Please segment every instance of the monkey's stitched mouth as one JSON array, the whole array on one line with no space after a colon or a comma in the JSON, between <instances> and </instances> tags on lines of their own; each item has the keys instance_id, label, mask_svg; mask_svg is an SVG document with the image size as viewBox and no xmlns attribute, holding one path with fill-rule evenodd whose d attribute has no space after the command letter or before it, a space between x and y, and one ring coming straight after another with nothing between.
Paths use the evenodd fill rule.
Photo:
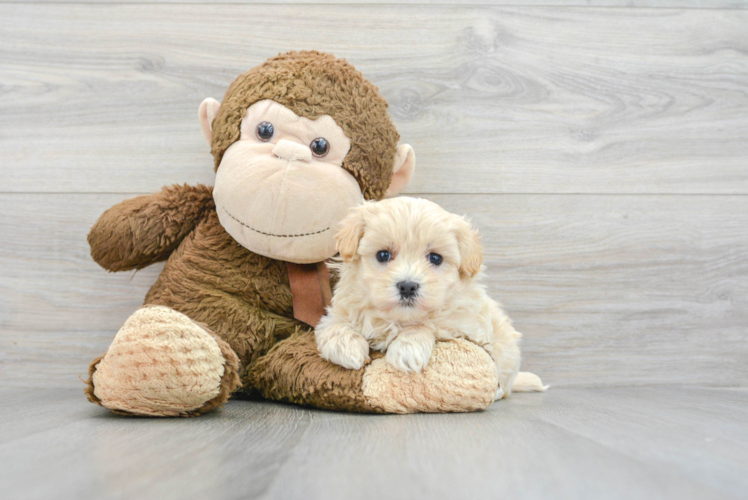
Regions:
<instances>
[{"instance_id":1,"label":"monkey's stitched mouth","mask_svg":"<svg viewBox=\"0 0 748 500\"><path fill-rule=\"evenodd\" d=\"M262 231L256 229L246 224L234 216L224 207L222 207L225 213L228 215L238 223L256 233L268 236L285 238L289 238L300 237L319 234L324 232L330 230L330 227L314 232L299 234L275 234Z\"/></svg>"}]
</instances>

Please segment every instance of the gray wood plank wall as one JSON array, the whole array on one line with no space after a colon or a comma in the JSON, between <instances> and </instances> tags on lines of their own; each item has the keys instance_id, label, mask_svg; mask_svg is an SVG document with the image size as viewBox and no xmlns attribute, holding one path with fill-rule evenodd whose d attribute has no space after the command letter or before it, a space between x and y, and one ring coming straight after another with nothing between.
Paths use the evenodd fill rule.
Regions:
<instances>
[{"instance_id":1,"label":"gray wood plank wall","mask_svg":"<svg viewBox=\"0 0 748 500\"><path fill-rule=\"evenodd\" d=\"M13 386L73 386L91 358L103 352L120 324L138 306L160 267L114 276L98 268L89 257L84 234L102 211L122 199L178 182L212 182L211 160L195 117L203 97L221 97L232 78L280 51L316 48L347 58L380 87L403 138L417 150L418 172L408 192L435 200L451 210L472 215L484 235L490 287L524 333L525 368L538 372L551 384L575 386L673 384L745 386L748 369L748 14L745 2L651 1L627 2L612 0L565 2L554 0L535 6L447 5L228 5L209 2L185 3L0 3L0 377Z\"/></svg>"},{"instance_id":2,"label":"gray wood plank wall","mask_svg":"<svg viewBox=\"0 0 748 500\"><path fill-rule=\"evenodd\" d=\"M21 2L17 0L0 0L0 3L123 3L169 4L173 3L182 4L186 3L209 4L270 4L281 5L285 4L298 5L320 4L329 5L360 5L364 4L393 5L459 5L464 6L479 5L502 6L550 6L573 7L664 8L742 9L748 8L748 0L407 0L375 2L368 0L211 0L129 0L125 2L118 0L25 0Z\"/></svg>"}]
</instances>

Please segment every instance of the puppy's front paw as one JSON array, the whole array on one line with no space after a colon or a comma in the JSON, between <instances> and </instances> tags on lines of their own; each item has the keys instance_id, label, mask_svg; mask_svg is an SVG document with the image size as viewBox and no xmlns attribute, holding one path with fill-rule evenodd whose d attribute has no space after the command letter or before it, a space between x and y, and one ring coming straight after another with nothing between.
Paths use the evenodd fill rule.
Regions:
<instances>
[{"instance_id":1,"label":"puppy's front paw","mask_svg":"<svg viewBox=\"0 0 748 500\"><path fill-rule=\"evenodd\" d=\"M362 368L364 364L370 360L369 353L369 345L367 340L361 335L349 327L344 325L333 325L315 332L318 349L322 358L349 369L358 370Z\"/></svg>"},{"instance_id":2,"label":"puppy's front paw","mask_svg":"<svg viewBox=\"0 0 748 500\"><path fill-rule=\"evenodd\" d=\"M405 372L421 372L428 364L434 347L435 341L434 336L427 332L403 332L391 343L387 350L385 357L386 361L398 369Z\"/></svg>"}]
</instances>

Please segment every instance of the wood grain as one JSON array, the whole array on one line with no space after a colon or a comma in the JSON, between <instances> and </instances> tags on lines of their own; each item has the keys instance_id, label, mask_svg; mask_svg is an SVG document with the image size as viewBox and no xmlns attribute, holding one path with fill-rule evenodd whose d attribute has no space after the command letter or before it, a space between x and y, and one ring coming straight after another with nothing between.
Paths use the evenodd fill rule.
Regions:
<instances>
[{"instance_id":1,"label":"wood grain","mask_svg":"<svg viewBox=\"0 0 748 500\"><path fill-rule=\"evenodd\" d=\"M583 390L564 391L565 398L551 409L543 408L534 401L529 401L538 411L540 418L580 438L592 440L601 445L612 448L637 461L660 464L663 469L678 470L685 475L726 494L730 493L739 497L748 492L748 482L741 473L748 467L748 455L741 449L748 444L748 393L744 391L723 391L675 385L664 390L652 388L595 391L594 396ZM711 455L710 450L721 449L720 456Z\"/></svg>"},{"instance_id":2,"label":"wood grain","mask_svg":"<svg viewBox=\"0 0 748 500\"><path fill-rule=\"evenodd\" d=\"M737 9L748 9L748 1L744 0L532 0L528 1L524 0L401 0L397 2L384 2L386 3L403 5L453 5L528 6L585 7L661 8ZM159 4L168 4L172 3L183 4L263 4L280 5L284 4L297 5L369 5L375 3L370 0L327 0L323 1L315 0L128 0L128 3ZM121 0L26 0L26 3L83 3L87 4L110 3L122 3ZM0 0L0 3L19 3L19 0Z\"/></svg>"},{"instance_id":3,"label":"wood grain","mask_svg":"<svg viewBox=\"0 0 748 500\"><path fill-rule=\"evenodd\" d=\"M539 374L554 386L594 386L663 384L746 385L748 370L748 196L497 195L436 195L428 197L454 212L472 215L483 235L490 293L504 304L519 331L523 332L524 368ZM75 387L91 359L104 352L121 323L137 308L159 272L159 265L137 273L107 274L89 258L85 234L101 212L126 196L120 195L0 194L0 269L1 378L10 386Z\"/></svg>"},{"instance_id":4,"label":"wood grain","mask_svg":"<svg viewBox=\"0 0 748 500\"><path fill-rule=\"evenodd\" d=\"M148 192L170 182L212 182L211 161L194 115L205 96L220 98L234 76L282 50L318 48L347 58L376 83L391 104L391 112L404 140L416 148L419 170L409 190L418 193L748 193L748 11L537 7L349 5L334 6L238 5L0 4L0 87L0 161L4 192Z\"/></svg>"},{"instance_id":5,"label":"wood grain","mask_svg":"<svg viewBox=\"0 0 748 500\"><path fill-rule=\"evenodd\" d=\"M309 411L289 406L241 403L198 419L123 419L87 402L80 391L65 391L66 404L45 403L45 390L37 393L28 392L16 398L23 409L24 420L18 413L6 412L3 420L16 431L16 436L0 444L0 454L5 465L0 474L5 493L13 498L141 498L145 499L258 498L271 482L290 451L309 425ZM60 414L49 415L49 407L56 407Z\"/></svg>"},{"instance_id":6,"label":"wood grain","mask_svg":"<svg viewBox=\"0 0 748 500\"><path fill-rule=\"evenodd\" d=\"M0 441L0 480L7 498L112 498L172 499L301 498L313 500L434 498L512 499L571 498L583 499L714 499L744 498L748 483L744 472L748 458L747 390L681 387L580 389L557 388L543 394L517 394L477 414L374 416L318 411L267 402L230 401L222 411L192 419L145 419L118 417L85 401L78 390L1 391L8 404L0 405L0 419L16 435Z\"/></svg>"},{"instance_id":7,"label":"wood grain","mask_svg":"<svg viewBox=\"0 0 748 500\"><path fill-rule=\"evenodd\" d=\"M710 402L720 399L720 394L697 392L704 400L695 404L690 401L695 395L683 389L623 389L606 390L552 390L545 394L519 395L491 406L485 413L462 415L416 415L405 419L394 416L374 420L350 415L320 416L314 413L310 427L283 468L268 495L273 498L330 497L337 499L362 497L361 477L378 486L376 493L363 493L364 498L485 498L715 498L741 494L748 485L740 470L748 463L744 454L748 433L746 424L728 414L708 415ZM676 416L669 410L674 403L680 407ZM746 400L732 406L745 408Z\"/></svg>"}]
</instances>

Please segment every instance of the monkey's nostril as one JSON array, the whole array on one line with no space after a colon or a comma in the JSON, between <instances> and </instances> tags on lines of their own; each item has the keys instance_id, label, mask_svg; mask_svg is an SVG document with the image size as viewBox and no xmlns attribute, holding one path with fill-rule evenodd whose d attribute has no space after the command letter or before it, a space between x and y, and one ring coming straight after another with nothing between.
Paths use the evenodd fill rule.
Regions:
<instances>
[{"instance_id":1,"label":"monkey's nostril","mask_svg":"<svg viewBox=\"0 0 748 500\"><path fill-rule=\"evenodd\" d=\"M401 298L408 299L413 298L416 294L419 287L418 283L410 281L402 281L397 284Z\"/></svg>"}]
</instances>

